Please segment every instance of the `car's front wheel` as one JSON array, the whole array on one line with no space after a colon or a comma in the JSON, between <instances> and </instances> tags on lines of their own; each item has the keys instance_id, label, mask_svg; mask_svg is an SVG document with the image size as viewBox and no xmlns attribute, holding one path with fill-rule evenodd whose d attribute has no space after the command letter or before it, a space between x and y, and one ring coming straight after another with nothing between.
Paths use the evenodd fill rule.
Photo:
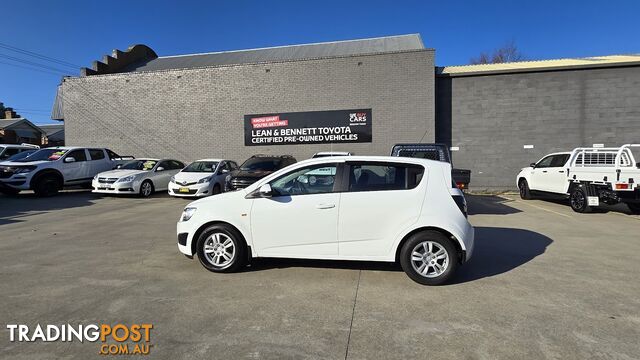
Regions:
<instances>
[{"instance_id":1,"label":"car's front wheel","mask_svg":"<svg viewBox=\"0 0 640 360\"><path fill-rule=\"evenodd\" d=\"M246 247L239 233L231 226L224 224L216 224L207 228L202 232L197 241L197 255L200 262L207 270L214 272L233 272L242 268L246 263Z\"/></svg>"},{"instance_id":2,"label":"car's front wheel","mask_svg":"<svg viewBox=\"0 0 640 360\"><path fill-rule=\"evenodd\" d=\"M519 183L519 192L521 199L525 200L529 200L532 199L532 198L528 184L527 180L526 179L522 179Z\"/></svg>"},{"instance_id":3,"label":"car's front wheel","mask_svg":"<svg viewBox=\"0 0 640 360\"><path fill-rule=\"evenodd\" d=\"M149 180L144 180L140 186L139 196L144 197L148 197L152 195L154 191L154 187L152 182Z\"/></svg>"},{"instance_id":4,"label":"car's front wheel","mask_svg":"<svg viewBox=\"0 0 640 360\"><path fill-rule=\"evenodd\" d=\"M458 266L458 261L457 252L451 240L438 231L423 231L413 235L403 244L400 254L400 262L403 269L408 276L413 280L421 284L428 285L438 285L447 281L455 272Z\"/></svg>"}]
</instances>

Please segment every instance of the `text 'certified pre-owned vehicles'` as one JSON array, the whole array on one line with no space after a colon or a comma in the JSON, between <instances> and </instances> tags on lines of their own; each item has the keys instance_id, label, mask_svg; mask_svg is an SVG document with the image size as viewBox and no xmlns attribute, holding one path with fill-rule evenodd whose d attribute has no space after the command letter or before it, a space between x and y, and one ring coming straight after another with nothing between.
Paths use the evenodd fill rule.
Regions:
<instances>
[{"instance_id":1,"label":"text 'certified pre-owned vehicles'","mask_svg":"<svg viewBox=\"0 0 640 360\"><path fill-rule=\"evenodd\" d=\"M122 157L110 150L102 148L65 147L52 147L38 150L25 158L3 163L0 167L0 192L8 194L16 194L21 191L31 189L39 196L50 196L55 194L64 187L90 185L93 177L98 173L113 168L133 157Z\"/></svg>"},{"instance_id":2,"label":"text 'certified pre-owned vehicles'","mask_svg":"<svg viewBox=\"0 0 640 360\"><path fill-rule=\"evenodd\" d=\"M640 152L640 144L628 144L620 147L606 148L597 148L591 147L577 148L570 152L550 154L540 160L521 170L516 179L522 199L530 199L535 195L547 195L568 197L571 208L575 211L581 213L588 212L604 203L609 205L613 205L621 202L626 204L632 213L640 215L640 162L637 162L634 152Z\"/></svg>"},{"instance_id":3,"label":"text 'certified pre-owned vehicles'","mask_svg":"<svg viewBox=\"0 0 640 360\"><path fill-rule=\"evenodd\" d=\"M177 174L170 179L168 194L172 196L185 197L201 197L218 194L224 191L225 187L225 182L227 175L238 168L237 164L233 161L220 159L202 159L194 162L188 165Z\"/></svg>"},{"instance_id":4,"label":"text 'certified pre-owned vehicles'","mask_svg":"<svg viewBox=\"0 0 640 360\"><path fill-rule=\"evenodd\" d=\"M171 159L154 159L143 158L132 160L113 170L97 174L92 181L93 193L114 194L134 194L143 197L147 197L158 191L166 191L171 178L184 168L184 164L179 161Z\"/></svg>"},{"instance_id":5,"label":"text 'certified pre-owned vehicles'","mask_svg":"<svg viewBox=\"0 0 640 360\"><path fill-rule=\"evenodd\" d=\"M231 191L245 188L258 180L267 176L272 173L290 165L296 163L296 159L290 155L254 155L248 159L236 170L231 172L226 178L226 191Z\"/></svg>"},{"instance_id":6,"label":"text 'certified pre-owned vehicles'","mask_svg":"<svg viewBox=\"0 0 640 360\"><path fill-rule=\"evenodd\" d=\"M450 163L410 158L353 156L305 160L274 173L241 190L195 201L186 206L177 225L178 249L188 256L197 256L202 265L210 271L221 272L238 270L253 258L264 257L399 262L410 278L420 283L432 285L439 284L450 278L458 266L469 259L473 251L474 230L467 220L463 204L453 198L461 193L452 184Z\"/></svg>"}]
</instances>

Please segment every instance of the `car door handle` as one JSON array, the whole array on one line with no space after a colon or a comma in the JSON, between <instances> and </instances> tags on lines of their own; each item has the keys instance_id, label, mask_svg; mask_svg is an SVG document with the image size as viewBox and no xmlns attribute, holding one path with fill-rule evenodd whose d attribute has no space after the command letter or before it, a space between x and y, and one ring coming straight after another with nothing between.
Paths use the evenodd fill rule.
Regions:
<instances>
[{"instance_id":1,"label":"car door handle","mask_svg":"<svg viewBox=\"0 0 640 360\"><path fill-rule=\"evenodd\" d=\"M315 206L317 207L315 208L320 209L328 209L335 208L335 204L319 204Z\"/></svg>"},{"instance_id":2,"label":"car door handle","mask_svg":"<svg viewBox=\"0 0 640 360\"><path fill-rule=\"evenodd\" d=\"M544 173L547 173L547 171L545 170L541 171Z\"/></svg>"},{"instance_id":3,"label":"car door handle","mask_svg":"<svg viewBox=\"0 0 640 360\"><path fill-rule=\"evenodd\" d=\"M561 173L564 173L566 171L563 170L561 170L557 172Z\"/></svg>"}]
</instances>

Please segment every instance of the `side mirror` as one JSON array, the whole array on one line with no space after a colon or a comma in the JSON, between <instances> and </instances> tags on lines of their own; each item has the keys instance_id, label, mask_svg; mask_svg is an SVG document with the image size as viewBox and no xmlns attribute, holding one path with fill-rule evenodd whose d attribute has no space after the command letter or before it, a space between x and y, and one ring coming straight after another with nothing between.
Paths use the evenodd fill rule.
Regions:
<instances>
[{"instance_id":1,"label":"side mirror","mask_svg":"<svg viewBox=\"0 0 640 360\"><path fill-rule=\"evenodd\" d=\"M531 163L530 166L531 167L535 169L536 165L536 163Z\"/></svg>"},{"instance_id":2,"label":"side mirror","mask_svg":"<svg viewBox=\"0 0 640 360\"><path fill-rule=\"evenodd\" d=\"M73 157L66 157L64 160L65 163L72 163L76 161L77 160Z\"/></svg>"},{"instance_id":3,"label":"side mirror","mask_svg":"<svg viewBox=\"0 0 640 360\"><path fill-rule=\"evenodd\" d=\"M158 167L156 170L156 172L160 172L165 170L165 168L163 167Z\"/></svg>"},{"instance_id":4,"label":"side mirror","mask_svg":"<svg viewBox=\"0 0 640 360\"><path fill-rule=\"evenodd\" d=\"M640 168L640 162L638 162L637 164L636 162L636 166L639 170Z\"/></svg>"},{"instance_id":5,"label":"side mirror","mask_svg":"<svg viewBox=\"0 0 640 360\"><path fill-rule=\"evenodd\" d=\"M260 197L262 197L267 198L272 196L272 189L270 185L271 184L265 184L260 187L258 192L259 192Z\"/></svg>"},{"instance_id":6,"label":"side mirror","mask_svg":"<svg viewBox=\"0 0 640 360\"><path fill-rule=\"evenodd\" d=\"M121 169L123 165L124 164L120 164L116 165L115 169Z\"/></svg>"},{"instance_id":7,"label":"side mirror","mask_svg":"<svg viewBox=\"0 0 640 360\"><path fill-rule=\"evenodd\" d=\"M227 169L222 169L221 172L221 174L225 174L229 172L229 170Z\"/></svg>"}]
</instances>

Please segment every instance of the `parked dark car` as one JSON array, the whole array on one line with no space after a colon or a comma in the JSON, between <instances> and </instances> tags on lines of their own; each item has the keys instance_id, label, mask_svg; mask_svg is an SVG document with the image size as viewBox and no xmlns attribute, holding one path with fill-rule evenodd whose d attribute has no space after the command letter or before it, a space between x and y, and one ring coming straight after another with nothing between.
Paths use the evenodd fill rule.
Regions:
<instances>
[{"instance_id":1,"label":"parked dark car","mask_svg":"<svg viewBox=\"0 0 640 360\"><path fill-rule=\"evenodd\" d=\"M295 158L290 155L254 155L245 161L238 170L232 171L227 178L226 181L225 191L231 191L247 187L262 178L274 172L297 162Z\"/></svg>"},{"instance_id":2,"label":"parked dark car","mask_svg":"<svg viewBox=\"0 0 640 360\"><path fill-rule=\"evenodd\" d=\"M453 164L451 158L448 147L444 144L434 143L418 143L414 144L396 144L391 151L391 156L396 156L418 158L422 158L450 163L452 166L452 178L458 188L465 191L467 189L471 179L471 171L466 169L459 169L453 168Z\"/></svg>"}]
</instances>

